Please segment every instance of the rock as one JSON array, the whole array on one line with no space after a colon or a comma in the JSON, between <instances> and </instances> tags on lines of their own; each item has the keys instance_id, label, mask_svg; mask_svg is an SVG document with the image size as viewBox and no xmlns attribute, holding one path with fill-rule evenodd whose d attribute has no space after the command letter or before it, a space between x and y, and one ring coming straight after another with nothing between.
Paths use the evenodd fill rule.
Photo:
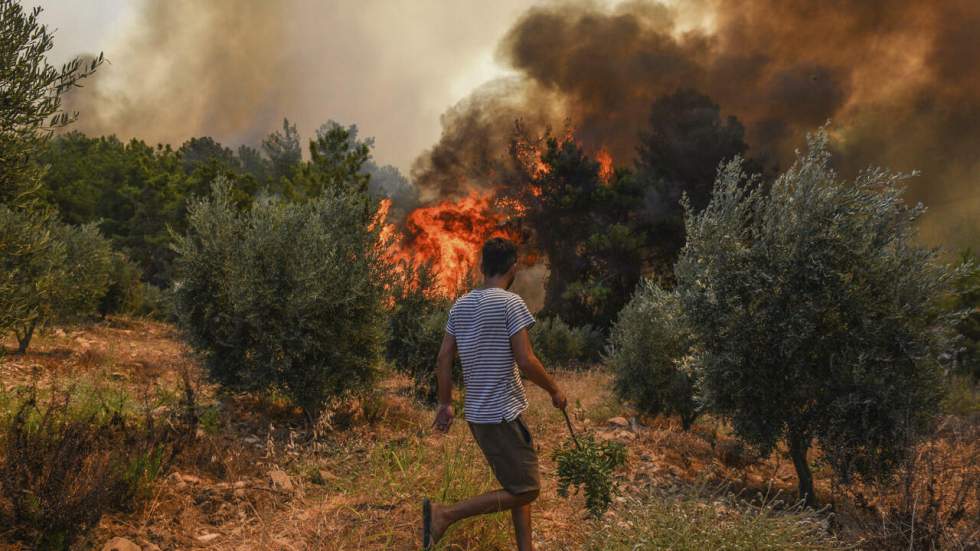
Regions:
<instances>
[{"instance_id":1,"label":"rock","mask_svg":"<svg viewBox=\"0 0 980 551\"><path fill-rule=\"evenodd\" d=\"M621 430L616 433L616 437L621 439L628 440L633 440L638 437L633 433L625 430Z\"/></svg>"},{"instance_id":2,"label":"rock","mask_svg":"<svg viewBox=\"0 0 980 551\"><path fill-rule=\"evenodd\" d=\"M182 474L180 477L181 480L189 484L201 484L202 480L196 476L186 474Z\"/></svg>"},{"instance_id":3,"label":"rock","mask_svg":"<svg viewBox=\"0 0 980 551\"><path fill-rule=\"evenodd\" d=\"M103 547L101 551L141 551L141 547L126 538L116 537L107 542Z\"/></svg>"},{"instance_id":4,"label":"rock","mask_svg":"<svg viewBox=\"0 0 980 551\"><path fill-rule=\"evenodd\" d=\"M629 422L623 417L619 416L608 419L608 424L621 428L625 428L629 427Z\"/></svg>"},{"instance_id":5,"label":"rock","mask_svg":"<svg viewBox=\"0 0 980 551\"><path fill-rule=\"evenodd\" d=\"M145 551L161 551L161 549L158 545L151 543L147 543L147 544L143 546L142 550Z\"/></svg>"},{"instance_id":6,"label":"rock","mask_svg":"<svg viewBox=\"0 0 980 551\"><path fill-rule=\"evenodd\" d=\"M216 533L210 533L199 536L197 536L197 540L203 543L208 543L220 537L220 534Z\"/></svg>"},{"instance_id":7,"label":"rock","mask_svg":"<svg viewBox=\"0 0 980 551\"><path fill-rule=\"evenodd\" d=\"M53 331L53 335L57 337L62 338L66 337L66 333L63 329L59 328Z\"/></svg>"},{"instance_id":8,"label":"rock","mask_svg":"<svg viewBox=\"0 0 980 551\"><path fill-rule=\"evenodd\" d=\"M295 490L291 479L288 474L281 470L271 470L269 474L274 486L284 491L291 492Z\"/></svg>"}]
</instances>

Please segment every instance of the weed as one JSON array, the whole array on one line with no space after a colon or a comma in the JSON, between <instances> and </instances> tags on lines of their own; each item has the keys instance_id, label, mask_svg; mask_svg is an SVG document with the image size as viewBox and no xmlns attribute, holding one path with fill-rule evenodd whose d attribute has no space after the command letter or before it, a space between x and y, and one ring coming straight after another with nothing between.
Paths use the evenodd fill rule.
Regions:
<instances>
[{"instance_id":1,"label":"weed","mask_svg":"<svg viewBox=\"0 0 980 551\"><path fill-rule=\"evenodd\" d=\"M613 471L626 463L626 447L616 442L597 442L591 435L583 438L579 438L577 442L569 441L553 453L558 467L558 492L560 496L567 497L569 488L574 488L576 494L583 486L586 500L586 507L595 518L601 517L609 507L614 494L619 490L612 477Z\"/></svg>"}]
</instances>

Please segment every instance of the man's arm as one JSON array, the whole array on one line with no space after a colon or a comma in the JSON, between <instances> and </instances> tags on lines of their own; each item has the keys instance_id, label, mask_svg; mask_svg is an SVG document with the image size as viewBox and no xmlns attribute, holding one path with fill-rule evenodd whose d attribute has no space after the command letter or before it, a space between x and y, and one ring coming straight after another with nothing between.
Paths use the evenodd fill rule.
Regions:
<instances>
[{"instance_id":1,"label":"man's arm","mask_svg":"<svg viewBox=\"0 0 980 551\"><path fill-rule=\"evenodd\" d=\"M563 409L567 406L567 399L553 379L545 370L539 359L534 354L527 329L522 329L511 337L511 344L515 359L519 367L526 377L551 395L553 404L556 408Z\"/></svg>"},{"instance_id":2,"label":"man's arm","mask_svg":"<svg viewBox=\"0 0 980 551\"><path fill-rule=\"evenodd\" d=\"M452 378L452 369L457 349L455 337L449 333L445 333L437 359L436 373L438 386L439 409L434 424L437 429L444 432L448 430L453 421L452 400L453 383Z\"/></svg>"}]
</instances>

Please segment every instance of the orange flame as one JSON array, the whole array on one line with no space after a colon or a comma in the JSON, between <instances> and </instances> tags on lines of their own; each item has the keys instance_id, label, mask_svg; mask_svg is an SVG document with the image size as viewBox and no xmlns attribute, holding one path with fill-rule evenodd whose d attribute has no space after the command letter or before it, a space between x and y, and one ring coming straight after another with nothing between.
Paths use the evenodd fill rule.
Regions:
<instances>
[{"instance_id":1,"label":"orange flame","mask_svg":"<svg viewBox=\"0 0 980 551\"><path fill-rule=\"evenodd\" d=\"M481 247L486 239L499 236L518 241L517 232L506 226L506 217L492 202L491 195L472 191L468 196L456 201L448 200L429 206L419 208L410 213L404 224L402 239L393 255L394 261L431 262L434 274L443 290L450 295L456 294L466 282L466 278L478 260Z\"/></svg>"},{"instance_id":2,"label":"orange flame","mask_svg":"<svg viewBox=\"0 0 980 551\"><path fill-rule=\"evenodd\" d=\"M613 160L611 155L605 147L601 147L596 153L595 156L596 160L599 164L599 172L598 174L600 179L604 184L608 184L613 174Z\"/></svg>"}]
</instances>

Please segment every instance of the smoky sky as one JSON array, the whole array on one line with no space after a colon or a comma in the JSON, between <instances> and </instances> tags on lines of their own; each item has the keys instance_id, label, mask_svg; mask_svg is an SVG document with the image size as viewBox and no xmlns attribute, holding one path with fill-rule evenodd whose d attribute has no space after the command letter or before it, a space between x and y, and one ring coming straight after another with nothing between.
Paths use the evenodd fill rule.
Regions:
<instances>
[{"instance_id":1,"label":"smoky sky","mask_svg":"<svg viewBox=\"0 0 980 551\"><path fill-rule=\"evenodd\" d=\"M109 62L83 88L72 92L68 105L80 113L76 129L92 134L110 134L178 145L192 136L208 135L230 145L245 143L257 145L264 135L281 127L283 116L296 123L302 136L309 137L326 120L358 125L364 135L375 137L377 161L407 169L418 153L439 137L441 112L493 74L493 44L530 3L522 0L443 2L439 0L368 0L323 2L308 0L135 0L124 8L128 16L120 18L115 4L47 4L42 18L52 24L74 51L57 50L65 56L103 50ZM74 23L78 11L85 12L86 30L79 30ZM102 30L91 24L97 17L112 24Z\"/></svg>"},{"instance_id":2,"label":"smoky sky","mask_svg":"<svg viewBox=\"0 0 980 551\"><path fill-rule=\"evenodd\" d=\"M481 180L469 174L501 151L511 119L523 113L532 125L570 123L583 146L593 151L605 146L619 165L630 165L654 99L681 88L693 88L709 95L727 115L737 116L745 126L751 154L764 156L784 168L793 162L795 150L804 144L806 133L830 122L837 162L846 177L869 165L922 173L910 182L909 199L933 205L925 224L926 238L959 247L978 244L980 232L980 69L976 62L980 48L975 32L980 26L980 2L965 0L930 2L903 0L828 1L822 0L717 0L672 5L633 1L611 8L595 3L569 3L532 8L522 15L500 41L497 54L502 63L515 69L518 75L495 92L487 86L446 113L442 139L415 163L413 177L431 195L453 194L466 185L498 185L491 177ZM685 25L690 20L706 22L701 25Z\"/></svg>"},{"instance_id":3,"label":"smoky sky","mask_svg":"<svg viewBox=\"0 0 980 551\"><path fill-rule=\"evenodd\" d=\"M289 116L306 136L327 119L358 125L364 134L376 137L378 161L408 169L429 200L493 181L494 160L505 155L515 119L539 130L570 125L586 149L607 148L619 166L630 166L653 100L684 87L705 93L744 124L751 155L764 155L785 169L809 132L830 121L839 165L846 176L869 164L922 173L910 183L909 198L931 205L925 227L928 239L958 247L978 244L980 221L980 40L980 3L975 0L692 0L663 4L650 1L602 2L440 2L436 0L333 2L238 0L142 1L133 17L104 50L111 63L70 98L70 106L80 111L79 130L177 144L192 136L209 135L229 144L255 143ZM490 81L489 55L510 75Z\"/></svg>"}]
</instances>

